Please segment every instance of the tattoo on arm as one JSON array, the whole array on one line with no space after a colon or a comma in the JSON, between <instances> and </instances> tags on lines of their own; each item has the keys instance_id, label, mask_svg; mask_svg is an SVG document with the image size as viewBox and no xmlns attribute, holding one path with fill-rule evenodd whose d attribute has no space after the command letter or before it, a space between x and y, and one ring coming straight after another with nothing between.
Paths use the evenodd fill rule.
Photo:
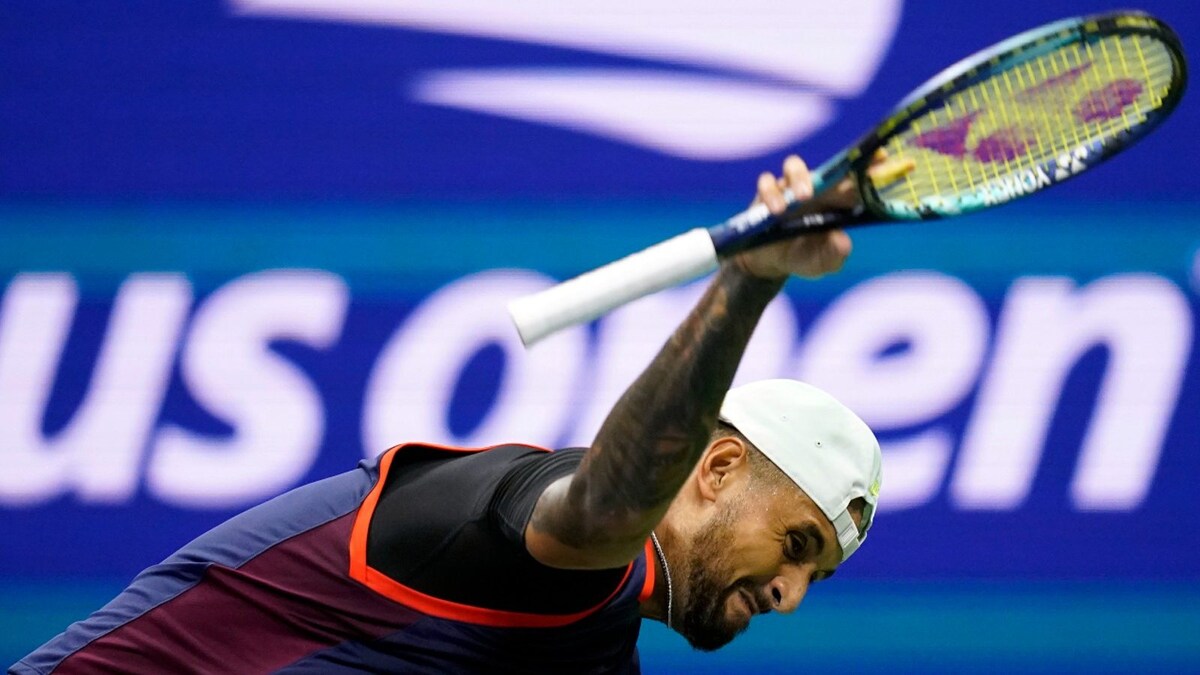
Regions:
<instances>
[{"instance_id":1,"label":"tattoo on arm","mask_svg":"<svg viewBox=\"0 0 1200 675\"><path fill-rule=\"evenodd\" d=\"M722 402L752 332L767 304L780 291L784 280L763 280L745 273L734 260L724 264L703 297L652 362L615 404L566 490L547 492L530 525L576 548L612 545L636 552L666 510L706 446Z\"/></svg>"}]
</instances>

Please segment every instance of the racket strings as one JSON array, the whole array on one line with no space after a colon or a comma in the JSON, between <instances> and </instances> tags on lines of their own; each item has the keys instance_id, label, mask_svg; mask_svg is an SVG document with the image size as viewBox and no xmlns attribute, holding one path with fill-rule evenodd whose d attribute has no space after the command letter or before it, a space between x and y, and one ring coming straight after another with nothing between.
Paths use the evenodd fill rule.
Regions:
<instances>
[{"instance_id":1,"label":"racket strings","mask_svg":"<svg viewBox=\"0 0 1200 675\"><path fill-rule=\"evenodd\" d=\"M989 186L1012 180L1040 181L1049 168L1071 174L1074 162L1083 161L1078 149L1098 141L1105 141L1144 122L1168 97L1177 76L1171 50L1159 40L1147 34L1108 35L1088 42L1075 42L1001 70L946 98L939 107L913 120L905 131L893 137L887 144L890 154L913 157L918 167L899 181L875 187L890 210L902 211L928 208L947 213L969 208Z\"/></svg>"}]
</instances>

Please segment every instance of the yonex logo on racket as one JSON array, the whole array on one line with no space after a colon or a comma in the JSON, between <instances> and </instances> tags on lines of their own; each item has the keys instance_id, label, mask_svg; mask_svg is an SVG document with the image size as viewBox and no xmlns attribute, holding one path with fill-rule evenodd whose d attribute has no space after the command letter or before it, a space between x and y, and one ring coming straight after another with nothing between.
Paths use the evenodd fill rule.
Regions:
<instances>
[{"instance_id":1,"label":"yonex logo on racket","mask_svg":"<svg viewBox=\"0 0 1200 675\"><path fill-rule=\"evenodd\" d=\"M1082 146L1077 148L1072 153L1063 153L1056 158L1055 180L1064 180L1071 176L1081 172L1087 168L1086 161L1089 156L1089 152L1086 147Z\"/></svg>"},{"instance_id":2,"label":"yonex logo on racket","mask_svg":"<svg viewBox=\"0 0 1200 675\"><path fill-rule=\"evenodd\" d=\"M1079 146L1072 151L1059 154L1048 167L1039 166L1013 173L990 182L976 195L986 207L1006 202L1018 197L1029 194L1069 178L1082 172L1088 168L1087 161L1093 153L1088 146ZM1097 146L1103 146L1101 141Z\"/></svg>"},{"instance_id":3,"label":"yonex logo on racket","mask_svg":"<svg viewBox=\"0 0 1200 675\"><path fill-rule=\"evenodd\" d=\"M996 205L1036 191L1055 183L1042 167L1035 168L1008 175L990 183L979 192L978 197L985 206ZM1062 180L1056 173L1055 180Z\"/></svg>"}]
</instances>

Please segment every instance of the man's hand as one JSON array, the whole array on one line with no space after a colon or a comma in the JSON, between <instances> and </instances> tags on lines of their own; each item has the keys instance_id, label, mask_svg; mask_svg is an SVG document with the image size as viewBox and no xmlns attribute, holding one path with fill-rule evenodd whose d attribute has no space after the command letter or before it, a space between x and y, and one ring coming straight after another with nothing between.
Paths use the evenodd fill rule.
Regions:
<instances>
[{"instance_id":1,"label":"man's hand","mask_svg":"<svg viewBox=\"0 0 1200 675\"><path fill-rule=\"evenodd\" d=\"M812 279L840 270L852 248L851 239L841 230L832 230L793 238L742 252L733 258L731 263L754 276L767 279L781 279L793 274ZM859 194L853 179L847 178L812 200L812 180L807 166L798 156L792 155L785 160L781 178L766 171L759 177L755 204L764 203L773 214L783 213L788 208L782 193L790 188L799 201L813 200L795 210L797 214L833 211L852 210L859 205ZM911 159L899 158L890 160L882 149L875 156L869 171L874 178L891 180L910 172L915 167Z\"/></svg>"},{"instance_id":2,"label":"man's hand","mask_svg":"<svg viewBox=\"0 0 1200 675\"><path fill-rule=\"evenodd\" d=\"M789 239L745 251L734 257L731 262L753 276L768 279L781 279L793 274L808 278L816 278L839 270L850 253L852 246L849 236L839 229ZM781 178L767 171L759 176L755 204L764 203L773 214L782 214L788 207L783 195L785 189L791 189L798 201L809 200L812 196L812 179L807 165L795 154L785 160ZM846 190L840 185L832 191L840 201L831 203L822 196L821 201L826 208L851 208L854 204L855 194L851 182Z\"/></svg>"}]
</instances>

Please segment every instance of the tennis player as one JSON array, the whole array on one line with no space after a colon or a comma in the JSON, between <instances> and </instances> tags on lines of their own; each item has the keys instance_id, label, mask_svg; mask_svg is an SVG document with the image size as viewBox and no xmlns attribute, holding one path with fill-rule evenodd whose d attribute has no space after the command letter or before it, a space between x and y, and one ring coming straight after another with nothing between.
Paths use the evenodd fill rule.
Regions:
<instances>
[{"instance_id":1,"label":"tennis player","mask_svg":"<svg viewBox=\"0 0 1200 675\"><path fill-rule=\"evenodd\" d=\"M344 474L301 487L227 521L142 573L115 599L11 667L13 674L81 673L524 672L608 673L638 671L637 638L642 617L665 622L698 649L713 650L729 642L756 614L796 610L812 583L828 578L862 543L872 523L880 480L880 449L868 426L832 397L808 385L786 380L757 382L727 391L752 331L765 307L792 274L813 278L838 270L851 249L849 237L838 230L750 250L722 264L706 294L611 411L590 448L550 451L520 444L468 450L417 443L402 444ZM763 173L756 197L777 213L784 209L783 188L811 195L811 177L800 158L789 157L780 178ZM818 208L852 207L854 191L845 183Z\"/></svg>"}]
</instances>

